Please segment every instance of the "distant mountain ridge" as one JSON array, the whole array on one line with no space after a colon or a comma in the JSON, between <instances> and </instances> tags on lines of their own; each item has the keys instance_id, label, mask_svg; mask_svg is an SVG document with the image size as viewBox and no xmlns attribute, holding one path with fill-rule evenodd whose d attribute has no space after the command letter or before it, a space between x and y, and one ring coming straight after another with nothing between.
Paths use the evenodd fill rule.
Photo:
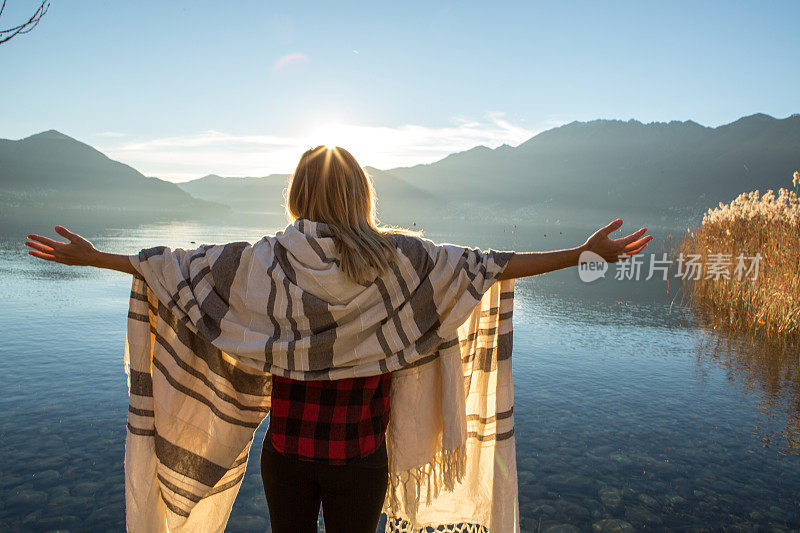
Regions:
<instances>
[{"instance_id":1,"label":"distant mountain ridge","mask_svg":"<svg viewBox=\"0 0 800 533\"><path fill-rule=\"evenodd\" d=\"M284 201L284 197L290 174L274 174L263 177L222 177L215 174L211 174L201 178L178 184L181 188L195 197L205 199L217 199L231 206L236 210L254 212L280 209ZM368 174L372 177L378 201L378 208L381 216L393 218L402 217L407 219L408 203L413 202L414 210L429 209L438 204L435 196L421 188L411 185L392 175L372 167L364 167Z\"/></svg>"},{"instance_id":2,"label":"distant mountain ridge","mask_svg":"<svg viewBox=\"0 0 800 533\"><path fill-rule=\"evenodd\" d=\"M543 208L564 213L564 219L586 210L610 210L618 212L658 213L663 219L695 222L702 212L745 191L775 189L789 185L792 172L800 167L800 113L781 119L758 113L718 127L703 126L694 121L652 122L599 119L587 122L573 122L540 133L516 147L504 145L494 149L481 146L447 156L433 163L383 170L369 168L385 213L410 217L500 218ZM264 178L248 178L251 190L230 178L201 179L180 184L183 189L201 198L218 198L237 207L258 205L252 198L279 197L289 175L274 175Z\"/></svg>"},{"instance_id":3,"label":"distant mountain ridge","mask_svg":"<svg viewBox=\"0 0 800 533\"><path fill-rule=\"evenodd\" d=\"M176 215L210 211L223 212L231 210L227 206L194 198L173 183L155 178L148 178L128 165L112 160L92 147L53 129L18 140L0 139L0 207L3 213L36 210L50 211L77 210L83 211L168 212Z\"/></svg>"},{"instance_id":4,"label":"distant mountain ridge","mask_svg":"<svg viewBox=\"0 0 800 533\"><path fill-rule=\"evenodd\" d=\"M693 121L644 124L638 121L602 120L575 122L543 132L514 148L502 147L492 150L483 146L451 155L433 164L391 169L388 173L435 194L446 194L466 201L486 196L513 205L535 203L616 208L630 203L644 203L648 208L665 209L676 206L710 207L746 191L787 186L793 171L800 167L800 114L780 119L757 113L717 128L704 127Z\"/></svg>"},{"instance_id":5,"label":"distant mountain ridge","mask_svg":"<svg viewBox=\"0 0 800 533\"><path fill-rule=\"evenodd\" d=\"M379 213L385 221L438 220L514 220L546 211L566 220L592 210L654 214L680 221L697 218L701 212L746 191L776 189L790 185L792 172L800 168L800 113L781 119L758 113L718 127L707 127L690 120L648 123L604 119L566 124L543 132L517 146L503 145L495 149L481 146L447 156L433 163L385 170L366 167L376 186ZM0 206L73 202L101 206L105 209L130 208L129 198L153 211L188 212L224 210L227 203L237 212L280 212L289 174L274 174L263 177L226 178L213 174L178 185L155 178L147 178L129 166L109 159L98 151L59 132L52 130L16 141L0 139Z\"/></svg>"}]
</instances>

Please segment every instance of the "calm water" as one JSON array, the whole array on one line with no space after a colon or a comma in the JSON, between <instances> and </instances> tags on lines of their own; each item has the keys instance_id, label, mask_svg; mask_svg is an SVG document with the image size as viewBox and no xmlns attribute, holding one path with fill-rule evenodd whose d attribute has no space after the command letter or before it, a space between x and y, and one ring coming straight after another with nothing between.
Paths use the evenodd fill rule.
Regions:
<instances>
[{"instance_id":1,"label":"calm water","mask_svg":"<svg viewBox=\"0 0 800 533\"><path fill-rule=\"evenodd\" d=\"M630 531L636 529L729 530L800 530L800 433L798 429L800 393L797 358L739 340L721 337L696 325L689 314L670 304L679 290L662 282L580 284L575 270L518 281L515 314L514 370L516 431L522 523L524 531ZM45 263L28 256L22 243L27 232L53 234L46 226L0 229L0 530L124 530L123 462L127 400L123 355L130 277L119 273ZM254 219L216 226L180 223L100 230L75 226L100 248L127 254L158 244L192 249L201 243L255 240L284 226ZM521 228L515 233L499 225L489 233L427 234L435 240L506 249L554 249L576 244L586 236L584 229L555 226ZM229 523L228 531L263 531L268 529L268 515L258 471L257 445ZM266 428L262 426L255 436L259 445Z\"/></svg>"}]
</instances>

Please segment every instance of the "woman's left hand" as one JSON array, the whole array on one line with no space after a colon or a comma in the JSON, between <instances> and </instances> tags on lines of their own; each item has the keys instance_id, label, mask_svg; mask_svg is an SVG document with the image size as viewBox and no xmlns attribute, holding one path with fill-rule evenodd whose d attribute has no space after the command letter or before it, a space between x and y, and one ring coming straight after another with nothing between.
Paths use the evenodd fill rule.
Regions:
<instances>
[{"instance_id":1,"label":"woman's left hand","mask_svg":"<svg viewBox=\"0 0 800 533\"><path fill-rule=\"evenodd\" d=\"M28 252L31 256L68 265L87 266L95 266L100 253L91 242L79 235L71 232L62 226L55 226L55 231L60 235L67 238L69 242L60 242L35 234L31 234L27 236L32 242L28 241L24 244L34 249Z\"/></svg>"}]
</instances>

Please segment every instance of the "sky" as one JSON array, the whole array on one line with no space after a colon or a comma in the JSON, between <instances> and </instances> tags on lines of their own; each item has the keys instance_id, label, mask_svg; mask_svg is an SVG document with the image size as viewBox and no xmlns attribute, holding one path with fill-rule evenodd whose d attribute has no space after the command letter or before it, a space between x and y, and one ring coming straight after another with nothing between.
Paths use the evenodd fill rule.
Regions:
<instances>
[{"instance_id":1,"label":"sky","mask_svg":"<svg viewBox=\"0 0 800 533\"><path fill-rule=\"evenodd\" d=\"M430 162L475 146L518 145L537 133L576 120L611 119L653 121L692 120L712 128L760 111L781 119L800 111L800 2L675 1L665 2L396 2L136 1L54 0L39 27L0 46L0 138L16 139L54 128L150 175L179 182L213 173L225 176L254 176L291 172L303 151L319 144L334 144L349 149L361 164L385 169ZM16 25L38 6L37 0L9 0L0 28Z\"/></svg>"}]
</instances>

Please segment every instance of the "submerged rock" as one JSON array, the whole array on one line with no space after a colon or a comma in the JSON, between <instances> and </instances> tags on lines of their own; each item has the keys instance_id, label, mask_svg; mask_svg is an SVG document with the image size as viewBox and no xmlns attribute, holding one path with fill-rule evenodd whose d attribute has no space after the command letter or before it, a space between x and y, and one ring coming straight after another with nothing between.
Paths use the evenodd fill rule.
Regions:
<instances>
[{"instance_id":1,"label":"submerged rock","mask_svg":"<svg viewBox=\"0 0 800 533\"><path fill-rule=\"evenodd\" d=\"M554 506L561 514L569 519L584 519L590 517L590 511L587 509L576 503L564 500L560 500L555 502L554 501Z\"/></svg>"},{"instance_id":2,"label":"submerged rock","mask_svg":"<svg viewBox=\"0 0 800 533\"><path fill-rule=\"evenodd\" d=\"M267 521L264 517L251 515L238 516L234 523L232 520L231 525L235 525L238 531L269 531Z\"/></svg>"},{"instance_id":3,"label":"submerged rock","mask_svg":"<svg viewBox=\"0 0 800 533\"><path fill-rule=\"evenodd\" d=\"M44 531L51 530L65 531L67 528L78 527L81 522L78 517L70 515L59 515L55 516L42 516L37 522L37 527Z\"/></svg>"},{"instance_id":4,"label":"submerged rock","mask_svg":"<svg viewBox=\"0 0 800 533\"><path fill-rule=\"evenodd\" d=\"M41 507L47 500L47 494L44 492L43 492L30 489L17 492L6 499L5 503L11 506L18 506L22 507L27 506L34 506Z\"/></svg>"},{"instance_id":5,"label":"submerged rock","mask_svg":"<svg viewBox=\"0 0 800 533\"><path fill-rule=\"evenodd\" d=\"M531 498L539 498L547 492L547 487L541 484L536 483L534 484L530 484L525 486L521 489L521 493Z\"/></svg>"},{"instance_id":6,"label":"submerged rock","mask_svg":"<svg viewBox=\"0 0 800 533\"><path fill-rule=\"evenodd\" d=\"M653 505L653 506L658 504L658 501L654 498L646 494L642 493L637 495L637 497L639 501L646 505Z\"/></svg>"},{"instance_id":7,"label":"submerged rock","mask_svg":"<svg viewBox=\"0 0 800 533\"><path fill-rule=\"evenodd\" d=\"M600 499L604 506L610 509L615 509L619 507L622 500L622 496L618 489L611 487L603 487L598 492Z\"/></svg>"},{"instance_id":8,"label":"submerged rock","mask_svg":"<svg viewBox=\"0 0 800 533\"><path fill-rule=\"evenodd\" d=\"M680 505L686 502L686 499L678 495L673 494L671 495L666 496L666 501L671 505L675 506Z\"/></svg>"},{"instance_id":9,"label":"submerged rock","mask_svg":"<svg viewBox=\"0 0 800 533\"><path fill-rule=\"evenodd\" d=\"M542 533L579 533L581 530L573 525L569 524L554 524L556 525L551 525L544 529Z\"/></svg>"},{"instance_id":10,"label":"submerged rock","mask_svg":"<svg viewBox=\"0 0 800 533\"><path fill-rule=\"evenodd\" d=\"M635 532L635 528L629 523L620 519L615 519L606 519L595 522L592 526L593 531L601 533L631 533Z\"/></svg>"},{"instance_id":11,"label":"submerged rock","mask_svg":"<svg viewBox=\"0 0 800 533\"><path fill-rule=\"evenodd\" d=\"M78 483L78 484L71 489L70 494L78 496L94 496L99 494L103 494L102 490L103 486L100 482L87 481Z\"/></svg>"},{"instance_id":12,"label":"submerged rock","mask_svg":"<svg viewBox=\"0 0 800 533\"><path fill-rule=\"evenodd\" d=\"M646 525L650 526L654 525L658 525L662 523L661 518L652 512L640 506L629 506L626 510L626 518L631 522L638 525Z\"/></svg>"},{"instance_id":13,"label":"submerged rock","mask_svg":"<svg viewBox=\"0 0 800 533\"><path fill-rule=\"evenodd\" d=\"M55 470L49 469L34 474L33 484L37 488L48 488L55 485L59 482L61 476L59 472Z\"/></svg>"}]
</instances>

